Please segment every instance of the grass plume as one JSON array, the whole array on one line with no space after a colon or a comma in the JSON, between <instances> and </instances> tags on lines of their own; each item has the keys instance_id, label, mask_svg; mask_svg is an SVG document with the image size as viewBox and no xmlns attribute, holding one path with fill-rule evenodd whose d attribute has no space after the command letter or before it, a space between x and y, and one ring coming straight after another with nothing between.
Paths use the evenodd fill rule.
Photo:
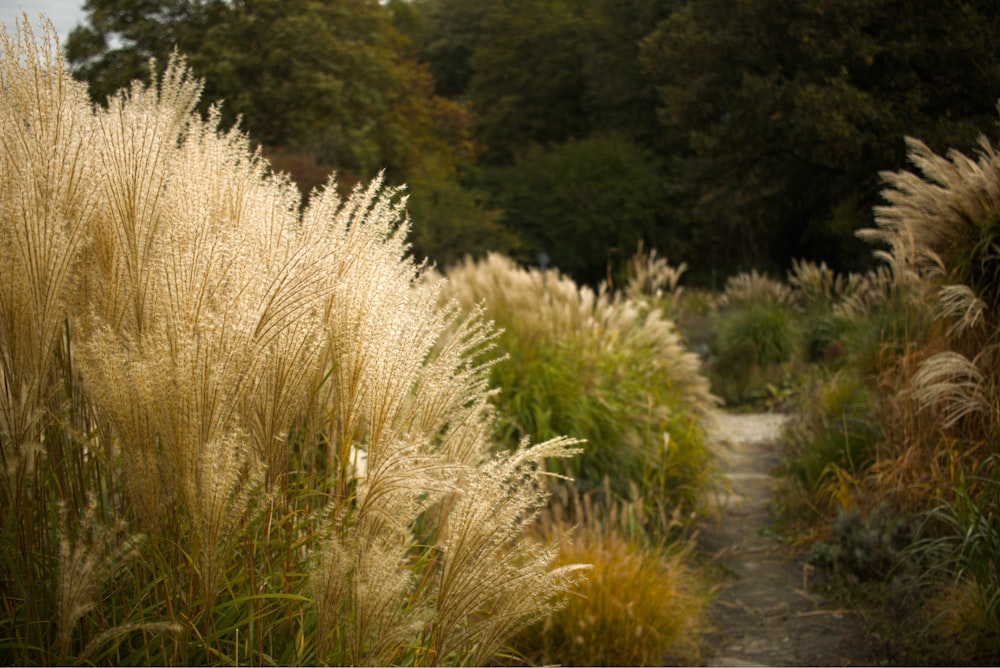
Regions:
<instances>
[{"instance_id":1,"label":"grass plume","mask_svg":"<svg viewBox=\"0 0 1000 668\"><path fill-rule=\"evenodd\" d=\"M525 622L558 607L577 570L552 566L552 555L527 537L528 527L545 499L543 462L575 455L573 441L559 437L494 458L496 420L489 380L497 334L480 311L465 315L424 280L424 268L408 258L406 195L377 179L341 195L332 177L305 205L287 177L274 173L240 130L221 131L219 109L195 113L202 87L177 56L101 106L92 106L56 52L51 25L39 44L25 18L12 37L0 32L0 251L5 268L0 287L0 453L3 457L0 532L11 548L0 559L0 642L12 663L89 662L110 664L487 662ZM110 578L128 560L128 577Z\"/></svg>"}]
</instances>

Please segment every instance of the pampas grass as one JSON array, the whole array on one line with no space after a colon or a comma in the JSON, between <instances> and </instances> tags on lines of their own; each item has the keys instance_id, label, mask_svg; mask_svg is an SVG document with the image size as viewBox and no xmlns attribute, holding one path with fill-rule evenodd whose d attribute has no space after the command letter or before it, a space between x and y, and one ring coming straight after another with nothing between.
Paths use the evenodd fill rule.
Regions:
<instances>
[{"instance_id":1,"label":"pampas grass","mask_svg":"<svg viewBox=\"0 0 1000 668\"><path fill-rule=\"evenodd\" d=\"M220 132L218 108L196 115L201 86L178 57L109 99L106 107L93 107L56 52L51 25L39 43L24 19L13 37L0 32L0 262L5 270L0 286L0 534L6 546L0 564L0 646L11 663L201 664L206 663L484 663L524 624L555 609L577 579L575 567L553 566L555 554L527 537L527 528L547 498L543 462L576 455L573 439L557 438L494 457L495 416L489 379L496 333L480 312L464 315L423 281L424 268L407 258L405 194L376 180L341 196L332 179L304 207L289 178L274 173L239 130Z\"/></svg>"}]
</instances>

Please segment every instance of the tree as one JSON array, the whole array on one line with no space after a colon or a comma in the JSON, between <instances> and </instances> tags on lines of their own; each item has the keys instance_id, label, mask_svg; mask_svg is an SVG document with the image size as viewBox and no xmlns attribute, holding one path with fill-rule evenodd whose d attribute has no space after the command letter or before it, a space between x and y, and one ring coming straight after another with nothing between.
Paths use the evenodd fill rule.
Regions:
<instances>
[{"instance_id":1,"label":"tree","mask_svg":"<svg viewBox=\"0 0 1000 668\"><path fill-rule=\"evenodd\" d=\"M664 0L510 0L494 4L494 10L481 18L471 58L468 97L477 115L479 135L487 145L487 155L495 162L509 162L518 147L532 143L553 144L597 134L615 132L647 143L657 134L655 87L640 63L640 40L648 33L649 27L668 15L673 2Z\"/></svg>"},{"instance_id":2,"label":"tree","mask_svg":"<svg viewBox=\"0 0 1000 668\"><path fill-rule=\"evenodd\" d=\"M664 150L676 156L670 175L679 192L674 205L675 219L687 220L688 234L701 259L716 254L718 263L784 266L793 257L824 259L839 268L853 268L871 256L852 236L857 228L871 225L871 209L880 191L879 171L904 165L904 134L926 137L933 146L971 147L981 128L992 124L1000 82L1000 44L994 39L1000 26L1000 7L986 0L904 4L883 0L740 0L689 0L658 27L643 43L643 60L660 90L660 118L665 130Z\"/></svg>"},{"instance_id":3,"label":"tree","mask_svg":"<svg viewBox=\"0 0 1000 668\"><path fill-rule=\"evenodd\" d=\"M231 124L239 117L250 134L265 147L307 151L322 162L365 179L386 168L395 180L405 176L427 153L450 153L453 163L472 157L468 120L462 106L434 95L432 79L424 68L410 58L408 42L391 24L391 13L376 0L343 0L335 3L306 0L88 0L89 24L72 32L66 49L79 77L87 81L102 100L104 87L116 88L135 78L148 77L147 61L152 56L164 61L175 48L183 53L196 73L205 78L206 95L224 99L223 119Z\"/></svg>"},{"instance_id":4,"label":"tree","mask_svg":"<svg viewBox=\"0 0 1000 668\"><path fill-rule=\"evenodd\" d=\"M220 22L229 10L225 0L86 0L83 7L87 14L87 23L73 29L67 38L66 47L67 58L74 66L74 75L88 84L92 98L99 102L136 79L148 79L150 57L165 63L174 48L189 56L192 66L198 66L196 55L206 39L211 26Z\"/></svg>"},{"instance_id":5,"label":"tree","mask_svg":"<svg viewBox=\"0 0 1000 668\"><path fill-rule=\"evenodd\" d=\"M606 278L632 254L641 239L651 246L661 245L663 228L662 213L665 190L656 158L622 136L608 135L575 140L547 149L536 147L522 155L513 165L492 170L490 181L498 206L504 210L503 222L524 240L518 260L534 264L543 252L556 266L579 282L595 285Z\"/></svg>"},{"instance_id":6,"label":"tree","mask_svg":"<svg viewBox=\"0 0 1000 668\"><path fill-rule=\"evenodd\" d=\"M466 96L473 73L472 59L484 35L486 20L498 4L500 0L415 0L414 6L421 17L413 36L421 60L428 63L435 80L437 93L453 99L461 99Z\"/></svg>"},{"instance_id":7,"label":"tree","mask_svg":"<svg viewBox=\"0 0 1000 668\"><path fill-rule=\"evenodd\" d=\"M517 147L535 143L556 143L585 136L591 129L585 111L583 97L584 85L582 68L583 34L582 23L574 4L568 0L510 0L496 5L488 19L472 60L473 72L470 84L470 100L477 117L478 134L487 146L486 157L496 163L510 162Z\"/></svg>"},{"instance_id":8,"label":"tree","mask_svg":"<svg viewBox=\"0 0 1000 668\"><path fill-rule=\"evenodd\" d=\"M658 99L654 82L641 63L641 42L653 26L668 17L678 0L584 0L579 3L587 47L583 53L584 107L596 132L613 132L625 135L644 146L656 146L662 133L656 114Z\"/></svg>"}]
</instances>

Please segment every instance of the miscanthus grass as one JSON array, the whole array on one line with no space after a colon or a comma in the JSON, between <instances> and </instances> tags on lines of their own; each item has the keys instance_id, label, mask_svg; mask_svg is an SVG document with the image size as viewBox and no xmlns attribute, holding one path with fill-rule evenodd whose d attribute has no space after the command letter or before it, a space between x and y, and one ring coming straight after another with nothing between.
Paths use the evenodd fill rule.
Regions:
<instances>
[{"instance_id":1,"label":"miscanthus grass","mask_svg":"<svg viewBox=\"0 0 1000 668\"><path fill-rule=\"evenodd\" d=\"M824 549L813 551L836 568L878 583L863 593L889 610L880 633L906 648L909 656L928 663L991 663L1000 645L1000 586L996 557L1000 536L997 452L1000 418L998 312L1000 296L1000 156L985 137L973 158L953 150L941 156L916 139L907 139L912 170L883 174L885 205L875 208L877 227L859 234L876 245L885 266L864 276L837 279L821 268L797 265L793 282L804 306L839 324L833 332L844 361L819 360L837 370L803 401L805 418L792 436L792 471L811 484L813 505L827 514L838 513ZM898 614L900 600L911 602Z\"/></svg>"},{"instance_id":2,"label":"miscanthus grass","mask_svg":"<svg viewBox=\"0 0 1000 668\"><path fill-rule=\"evenodd\" d=\"M202 88L178 57L95 108L60 58L51 25L37 38L26 19L0 35L0 534L0 657L7 663L199 664L206 663L452 664L489 662L513 633L556 608L581 569L553 564L555 553L531 540L525 531L546 499L544 462L572 456L575 441L559 437L494 455L495 416L488 382L496 333L480 312L465 316L422 284L423 268L407 258L405 196L377 180L341 196L332 179L303 206L289 179L273 172L239 130L221 131L217 107L203 117L194 111Z\"/></svg>"},{"instance_id":3,"label":"miscanthus grass","mask_svg":"<svg viewBox=\"0 0 1000 668\"><path fill-rule=\"evenodd\" d=\"M700 358L689 350L674 324L643 289L677 289L676 276L654 256L636 262L642 269L625 295L579 285L557 272L520 267L508 257L492 254L478 261L470 259L447 270L443 296L455 299L470 312L480 307L504 329L498 344L507 357L492 368L492 377L501 391L496 400L500 438L512 448L526 435L551 436L564 433L587 439L583 455L570 462L562 460L551 462L554 469L571 473L580 489L602 491L606 478L615 497L649 504L650 530L666 532L670 514L679 506L688 511L695 509L712 475L705 440L705 424L711 420L718 402L701 370Z\"/></svg>"}]
</instances>

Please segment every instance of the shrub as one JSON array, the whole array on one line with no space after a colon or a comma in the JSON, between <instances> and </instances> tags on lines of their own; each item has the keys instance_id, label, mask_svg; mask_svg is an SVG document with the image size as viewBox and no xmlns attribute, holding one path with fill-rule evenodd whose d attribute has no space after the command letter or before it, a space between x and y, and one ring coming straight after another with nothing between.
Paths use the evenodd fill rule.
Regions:
<instances>
[{"instance_id":1,"label":"shrub","mask_svg":"<svg viewBox=\"0 0 1000 668\"><path fill-rule=\"evenodd\" d=\"M861 581L884 581L902 575L912 552L910 548L916 537L916 523L883 503L863 514L857 506L839 509L833 525L830 543L817 543L812 546L809 560L815 564L831 567L839 574L849 576Z\"/></svg>"},{"instance_id":2,"label":"shrub","mask_svg":"<svg viewBox=\"0 0 1000 668\"><path fill-rule=\"evenodd\" d=\"M792 361L796 345L795 323L788 306L775 303L764 302L746 304L721 310L717 317L717 332L715 342L715 363L712 369L713 388L730 404L742 404L762 401L773 395L775 387L782 384L787 372L786 365Z\"/></svg>"},{"instance_id":3,"label":"shrub","mask_svg":"<svg viewBox=\"0 0 1000 668\"><path fill-rule=\"evenodd\" d=\"M490 660L511 634L554 609L576 578L576 568L552 565L556 552L531 540L525 530L547 498L542 464L573 454L572 441L561 438L494 456L487 352L496 335L478 316L464 317L419 285L420 269L406 258L407 223L399 192L374 182L342 199L332 184L314 194L304 211L295 187L250 150L247 136L218 132L218 113L193 114L201 89L176 58L149 87L138 82L95 109L53 49L51 25L41 46L24 20L13 38L0 31L0 267L0 541L0 646L7 663L201 664L206 663L482 663Z\"/></svg>"}]
</instances>

